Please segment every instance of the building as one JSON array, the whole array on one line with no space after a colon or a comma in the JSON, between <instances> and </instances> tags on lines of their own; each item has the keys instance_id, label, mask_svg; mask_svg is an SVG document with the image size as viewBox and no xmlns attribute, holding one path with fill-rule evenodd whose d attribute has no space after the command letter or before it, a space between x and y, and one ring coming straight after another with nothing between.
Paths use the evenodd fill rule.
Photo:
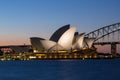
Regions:
<instances>
[{"instance_id":1,"label":"building","mask_svg":"<svg viewBox=\"0 0 120 80\"><path fill-rule=\"evenodd\" d=\"M35 37L31 37L30 39L34 52L52 52L52 53L56 52L54 53L59 52L68 52L76 50L78 51L83 49L87 49L92 47L94 40L95 39L90 39L85 37L85 33L78 34L80 33L76 32L77 28L78 27L72 26L74 27L70 27L70 25L66 25L62 27L55 31L52 36L51 36L49 40L47 40L43 38Z\"/></svg>"}]
</instances>

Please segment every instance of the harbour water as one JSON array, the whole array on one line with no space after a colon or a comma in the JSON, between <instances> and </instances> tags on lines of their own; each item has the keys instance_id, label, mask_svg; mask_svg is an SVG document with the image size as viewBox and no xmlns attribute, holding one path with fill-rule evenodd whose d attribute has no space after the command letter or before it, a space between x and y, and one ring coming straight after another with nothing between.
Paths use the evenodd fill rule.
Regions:
<instances>
[{"instance_id":1,"label":"harbour water","mask_svg":"<svg viewBox=\"0 0 120 80\"><path fill-rule=\"evenodd\" d=\"M120 80L120 59L99 59L97 60L91 59L87 60L38 60L20 61L0 61L0 80Z\"/></svg>"}]
</instances>

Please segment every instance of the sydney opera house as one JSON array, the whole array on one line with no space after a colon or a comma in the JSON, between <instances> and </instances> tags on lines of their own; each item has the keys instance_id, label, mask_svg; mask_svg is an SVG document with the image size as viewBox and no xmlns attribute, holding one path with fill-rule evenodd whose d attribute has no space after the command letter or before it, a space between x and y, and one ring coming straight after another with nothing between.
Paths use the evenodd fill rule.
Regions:
<instances>
[{"instance_id":1,"label":"sydney opera house","mask_svg":"<svg viewBox=\"0 0 120 80\"><path fill-rule=\"evenodd\" d=\"M51 38L47 40L43 38L39 37L31 37L30 39L32 46L32 47L35 53L36 52L53 52L51 53L58 52L64 52L79 51L84 49L88 49L91 48L94 41L94 39L93 38L89 38L85 37L85 33L82 33L78 34L80 33L76 31L77 29L78 28L74 26L70 27L69 23L68 25L66 25L62 27L55 31L51 37L49 37Z\"/></svg>"}]
</instances>

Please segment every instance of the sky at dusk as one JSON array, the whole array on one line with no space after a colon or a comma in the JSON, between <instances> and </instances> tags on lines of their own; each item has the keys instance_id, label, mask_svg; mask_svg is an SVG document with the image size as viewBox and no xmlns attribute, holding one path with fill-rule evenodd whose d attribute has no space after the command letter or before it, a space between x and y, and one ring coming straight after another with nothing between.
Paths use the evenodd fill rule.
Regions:
<instances>
[{"instance_id":1,"label":"sky at dusk","mask_svg":"<svg viewBox=\"0 0 120 80\"><path fill-rule=\"evenodd\" d=\"M48 39L54 32L55 31L62 26L66 25L67 24L71 24L71 26L77 26L77 31L81 33L84 32L86 32L87 33L97 29L104 26L115 23L120 22L120 0L0 0L0 41L0 45L13 45L30 44L29 38L32 37L42 37Z\"/></svg>"}]
</instances>

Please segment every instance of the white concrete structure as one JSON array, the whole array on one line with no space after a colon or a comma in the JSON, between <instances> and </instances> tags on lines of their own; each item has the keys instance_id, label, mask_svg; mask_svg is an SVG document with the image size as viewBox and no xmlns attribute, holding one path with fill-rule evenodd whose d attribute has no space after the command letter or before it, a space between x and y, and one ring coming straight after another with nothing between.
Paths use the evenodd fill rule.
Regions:
<instances>
[{"instance_id":1,"label":"white concrete structure","mask_svg":"<svg viewBox=\"0 0 120 80\"><path fill-rule=\"evenodd\" d=\"M42 50L44 50L44 48L40 41L41 40L45 40L45 39L37 37L32 37L31 36L30 41L32 45L33 50L37 51Z\"/></svg>"},{"instance_id":2,"label":"white concrete structure","mask_svg":"<svg viewBox=\"0 0 120 80\"><path fill-rule=\"evenodd\" d=\"M48 40L40 40L40 42L41 42L43 47L44 47L45 50L47 50L56 45L56 42Z\"/></svg>"},{"instance_id":3,"label":"white concrete structure","mask_svg":"<svg viewBox=\"0 0 120 80\"><path fill-rule=\"evenodd\" d=\"M33 49L43 50L48 51L52 51L63 50L70 51L72 49L76 49L80 50L85 47L87 48L91 48L94 41L94 39L88 39L83 37L85 37L85 33L82 33L80 34L77 32L76 31L77 28L75 26L70 28L70 25L65 25L67 26L64 26L59 29L53 34L49 40L46 40L42 38L35 37L29 38L31 39L31 43L33 47Z\"/></svg>"},{"instance_id":4,"label":"white concrete structure","mask_svg":"<svg viewBox=\"0 0 120 80\"><path fill-rule=\"evenodd\" d=\"M86 44L88 47L89 48L91 48L93 43L95 39L91 38L87 38L86 40L85 38Z\"/></svg>"},{"instance_id":5,"label":"white concrete structure","mask_svg":"<svg viewBox=\"0 0 120 80\"><path fill-rule=\"evenodd\" d=\"M73 49L79 49L83 48L83 44L85 33L83 33L77 36L76 37L75 43L73 45Z\"/></svg>"},{"instance_id":6,"label":"white concrete structure","mask_svg":"<svg viewBox=\"0 0 120 80\"><path fill-rule=\"evenodd\" d=\"M72 48L72 44L74 36L76 29L76 27L72 27L66 31L61 37L58 42L58 44L65 48L66 50L70 50Z\"/></svg>"}]
</instances>

